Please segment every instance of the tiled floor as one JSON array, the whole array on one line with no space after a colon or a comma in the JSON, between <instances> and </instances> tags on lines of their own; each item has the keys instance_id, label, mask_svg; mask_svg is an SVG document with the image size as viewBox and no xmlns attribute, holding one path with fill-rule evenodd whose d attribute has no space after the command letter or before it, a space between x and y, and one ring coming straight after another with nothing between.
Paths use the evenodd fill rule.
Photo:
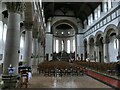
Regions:
<instances>
[{"instance_id":1,"label":"tiled floor","mask_svg":"<svg viewBox=\"0 0 120 90\"><path fill-rule=\"evenodd\" d=\"M112 88L108 86L90 77L85 75L83 76L70 76L66 77L68 76L62 77L49 77L36 74L37 75L33 75L32 79L29 81L29 85L28 88Z\"/></svg>"}]
</instances>

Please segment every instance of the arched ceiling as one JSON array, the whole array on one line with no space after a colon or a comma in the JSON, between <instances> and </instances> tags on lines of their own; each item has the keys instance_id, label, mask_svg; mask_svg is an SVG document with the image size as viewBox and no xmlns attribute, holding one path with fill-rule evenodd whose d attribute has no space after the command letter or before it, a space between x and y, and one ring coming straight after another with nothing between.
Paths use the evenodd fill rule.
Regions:
<instances>
[{"instance_id":1,"label":"arched ceiling","mask_svg":"<svg viewBox=\"0 0 120 90\"><path fill-rule=\"evenodd\" d=\"M73 28L69 25L63 23L63 24L58 25L56 28L57 29L71 29Z\"/></svg>"},{"instance_id":2,"label":"arched ceiling","mask_svg":"<svg viewBox=\"0 0 120 90\"><path fill-rule=\"evenodd\" d=\"M79 18L83 21L92 13L93 13L96 8L100 3L101 5L101 2L43 2L43 5L45 17L46 20L46 22L49 17L58 16L69 16ZM56 14L56 11L58 11L62 13L63 14ZM70 14L67 13L70 12L71 11L74 13L70 15Z\"/></svg>"},{"instance_id":3,"label":"arched ceiling","mask_svg":"<svg viewBox=\"0 0 120 90\"><path fill-rule=\"evenodd\" d=\"M75 31L74 28L67 24L60 24L56 26L53 31L53 35L57 37L70 37L75 35Z\"/></svg>"}]
</instances>

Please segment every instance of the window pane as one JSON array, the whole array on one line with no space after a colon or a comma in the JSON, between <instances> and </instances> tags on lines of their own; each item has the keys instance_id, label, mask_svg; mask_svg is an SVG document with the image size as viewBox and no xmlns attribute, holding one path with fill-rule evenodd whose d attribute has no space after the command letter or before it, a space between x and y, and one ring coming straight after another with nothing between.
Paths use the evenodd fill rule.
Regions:
<instances>
[{"instance_id":1,"label":"window pane","mask_svg":"<svg viewBox=\"0 0 120 90\"><path fill-rule=\"evenodd\" d=\"M7 25L5 23L4 27L3 38L4 44L6 40L7 29Z\"/></svg>"},{"instance_id":2,"label":"window pane","mask_svg":"<svg viewBox=\"0 0 120 90\"><path fill-rule=\"evenodd\" d=\"M112 7L112 5L111 0L108 0L108 9L111 9Z\"/></svg>"},{"instance_id":3,"label":"window pane","mask_svg":"<svg viewBox=\"0 0 120 90\"><path fill-rule=\"evenodd\" d=\"M100 6L98 6L98 19L100 16Z\"/></svg>"},{"instance_id":4,"label":"window pane","mask_svg":"<svg viewBox=\"0 0 120 90\"><path fill-rule=\"evenodd\" d=\"M0 42L2 40L2 36L3 30L3 24L1 20L0 23Z\"/></svg>"},{"instance_id":5,"label":"window pane","mask_svg":"<svg viewBox=\"0 0 120 90\"><path fill-rule=\"evenodd\" d=\"M20 48L23 48L24 46L24 37L21 36L20 41Z\"/></svg>"},{"instance_id":6,"label":"window pane","mask_svg":"<svg viewBox=\"0 0 120 90\"><path fill-rule=\"evenodd\" d=\"M97 8L94 12L95 20L97 20Z\"/></svg>"}]
</instances>

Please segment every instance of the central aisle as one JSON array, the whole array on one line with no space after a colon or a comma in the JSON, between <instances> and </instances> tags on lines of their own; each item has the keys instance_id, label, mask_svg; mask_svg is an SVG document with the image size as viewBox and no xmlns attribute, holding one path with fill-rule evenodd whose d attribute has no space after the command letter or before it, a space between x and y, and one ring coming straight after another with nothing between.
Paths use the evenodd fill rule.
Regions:
<instances>
[{"instance_id":1,"label":"central aisle","mask_svg":"<svg viewBox=\"0 0 120 90\"><path fill-rule=\"evenodd\" d=\"M32 79L29 81L29 85L28 88L112 88L108 86L90 77L85 75L83 76L70 76L66 77L68 76L62 77L52 77L44 76L36 74L37 75L33 75Z\"/></svg>"}]
</instances>

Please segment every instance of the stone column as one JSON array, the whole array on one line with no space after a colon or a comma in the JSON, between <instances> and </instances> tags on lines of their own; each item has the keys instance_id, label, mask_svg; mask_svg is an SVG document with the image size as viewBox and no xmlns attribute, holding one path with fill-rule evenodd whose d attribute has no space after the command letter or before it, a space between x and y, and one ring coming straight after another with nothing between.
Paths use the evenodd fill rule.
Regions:
<instances>
[{"instance_id":1,"label":"stone column","mask_svg":"<svg viewBox=\"0 0 120 90\"><path fill-rule=\"evenodd\" d=\"M41 47L42 53L42 63L44 60L44 43Z\"/></svg>"},{"instance_id":2,"label":"stone column","mask_svg":"<svg viewBox=\"0 0 120 90\"><path fill-rule=\"evenodd\" d=\"M18 72L18 68L19 56L20 40L20 13L23 9L23 3L19 2L10 2L6 3L9 14L8 12L8 21L7 36L5 45L4 58L4 63L3 70L3 74L8 75L8 68L10 64L14 67L15 67L15 71L14 74L17 74Z\"/></svg>"},{"instance_id":3,"label":"stone column","mask_svg":"<svg viewBox=\"0 0 120 90\"><path fill-rule=\"evenodd\" d=\"M78 40L77 35L75 35L75 61L77 57L77 52L78 46L77 48Z\"/></svg>"},{"instance_id":4,"label":"stone column","mask_svg":"<svg viewBox=\"0 0 120 90\"><path fill-rule=\"evenodd\" d=\"M38 30L37 27L34 27L34 29L32 33L33 37L33 60L32 65L35 65L36 67L38 60L38 32L37 34Z\"/></svg>"},{"instance_id":5,"label":"stone column","mask_svg":"<svg viewBox=\"0 0 120 90\"><path fill-rule=\"evenodd\" d=\"M87 46L87 58L91 59L90 58L90 45L88 41Z\"/></svg>"},{"instance_id":6,"label":"stone column","mask_svg":"<svg viewBox=\"0 0 120 90\"><path fill-rule=\"evenodd\" d=\"M42 56L43 51L42 46L40 40L38 43L38 52L39 58L38 63L41 63L43 60L43 54Z\"/></svg>"},{"instance_id":7,"label":"stone column","mask_svg":"<svg viewBox=\"0 0 120 90\"><path fill-rule=\"evenodd\" d=\"M68 42L67 44L67 39L63 39L64 41L64 49L66 53L67 51L67 46Z\"/></svg>"},{"instance_id":8,"label":"stone column","mask_svg":"<svg viewBox=\"0 0 120 90\"><path fill-rule=\"evenodd\" d=\"M37 62L39 65L40 61L40 49L41 51L40 47L40 43L38 38L38 62Z\"/></svg>"},{"instance_id":9,"label":"stone column","mask_svg":"<svg viewBox=\"0 0 120 90\"><path fill-rule=\"evenodd\" d=\"M33 65L37 65L37 57L38 53L37 55L38 45L38 39L37 38L33 38Z\"/></svg>"},{"instance_id":10,"label":"stone column","mask_svg":"<svg viewBox=\"0 0 120 90\"><path fill-rule=\"evenodd\" d=\"M105 63L109 63L110 62L109 59L109 42L110 42L109 38L105 38L104 41L104 61Z\"/></svg>"},{"instance_id":11,"label":"stone column","mask_svg":"<svg viewBox=\"0 0 120 90\"><path fill-rule=\"evenodd\" d=\"M29 66L31 66L31 62L32 48L32 22L26 22L28 21L24 22L26 30L25 33L25 42L24 51L23 60L24 60L26 65Z\"/></svg>"},{"instance_id":12,"label":"stone column","mask_svg":"<svg viewBox=\"0 0 120 90\"><path fill-rule=\"evenodd\" d=\"M58 51L61 52L62 50L62 40L61 39L57 39L59 40L59 47Z\"/></svg>"},{"instance_id":13,"label":"stone column","mask_svg":"<svg viewBox=\"0 0 120 90\"><path fill-rule=\"evenodd\" d=\"M95 50L96 54L95 59L98 63L99 61L99 43L97 42L95 42L94 47L95 45Z\"/></svg>"},{"instance_id":14,"label":"stone column","mask_svg":"<svg viewBox=\"0 0 120 90\"><path fill-rule=\"evenodd\" d=\"M46 43L45 54L49 54L49 56L48 60L52 60L52 58L51 54L53 53L53 48L52 50L53 46L53 35L51 34L46 34ZM41 42L44 43L44 40ZM43 48L43 50L44 50L44 49ZM44 52L43 51L43 53L44 53Z\"/></svg>"},{"instance_id":15,"label":"stone column","mask_svg":"<svg viewBox=\"0 0 120 90\"><path fill-rule=\"evenodd\" d=\"M73 38L71 38L70 41L70 52L73 52Z\"/></svg>"},{"instance_id":16,"label":"stone column","mask_svg":"<svg viewBox=\"0 0 120 90\"><path fill-rule=\"evenodd\" d=\"M56 52L56 40L54 36L53 39L53 52Z\"/></svg>"},{"instance_id":17,"label":"stone column","mask_svg":"<svg viewBox=\"0 0 120 90\"><path fill-rule=\"evenodd\" d=\"M118 47L118 54L117 58L120 62L120 23L119 21L118 28L118 33L117 37L119 45L118 43L119 46Z\"/></svg>"},{"instance_id":18,"label":"stone column","mask_svg":"<svg viewBox=\"0 0 120 90\"><path fill-rule=\"evenodd\" d=\"M47 28L46 32L51 32L51 16L48 20L47 25L47 27L46 30Z\"/></svg>"}]
</instances>

